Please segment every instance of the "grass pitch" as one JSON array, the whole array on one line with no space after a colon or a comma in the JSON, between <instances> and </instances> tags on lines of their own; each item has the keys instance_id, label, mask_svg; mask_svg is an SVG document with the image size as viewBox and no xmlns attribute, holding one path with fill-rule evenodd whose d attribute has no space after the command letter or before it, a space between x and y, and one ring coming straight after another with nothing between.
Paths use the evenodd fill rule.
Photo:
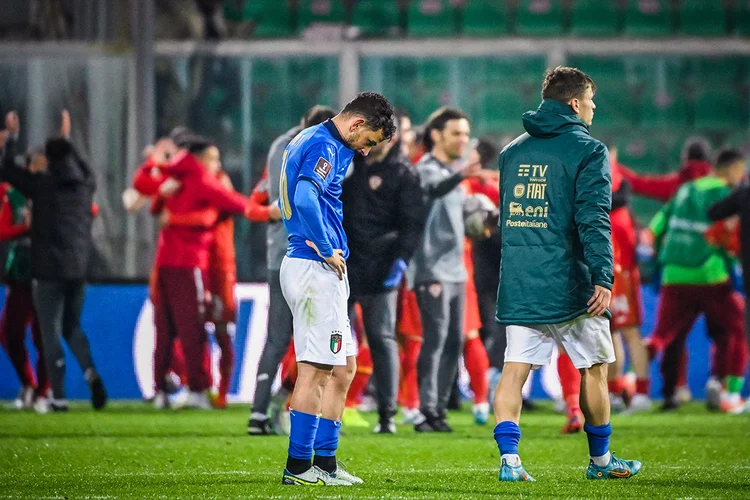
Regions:
<instances>
[{"instance_id":1,"label":"grass pitch","mask_svg":"<svg viewBox=\"0 0 750 500\"><path fill-rule=\"evenodd\" d=\"M376 436L366 429L347 430L340 443L339 455L351 471L365 479L365 485L348 488L297 488L279 485L287 447L286 437L250 437L246 435L247 406L212 412L157 412L144 403L114 403L101 413L94 413L87 404L73 405L71 413L42 415L0 410L0 498L223 498L408 498L449 499L515 497L606 498L750 498L750 415L730 416L708 412L698 403L669 414L655 413L613 417L612 450L622 458L643 460L644 468L637 477L623 481L587 481L584 476L587 460L586 435L563 436L558 433L564 419L546 407L522 416L521 454L528 471L537 479L537 483L511 484L497 482L498 452L492 436L492 426L477 427L468 412L454 413L449 417L457 432L447 435L416 435L410 427L400 425L396 436Z\"/></svg>"}]
</instances>

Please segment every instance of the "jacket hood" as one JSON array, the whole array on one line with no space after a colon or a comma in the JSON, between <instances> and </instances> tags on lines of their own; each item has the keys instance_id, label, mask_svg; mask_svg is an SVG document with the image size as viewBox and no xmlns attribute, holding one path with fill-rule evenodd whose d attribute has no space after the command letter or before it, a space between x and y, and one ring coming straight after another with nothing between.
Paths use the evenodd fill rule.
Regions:
<instances>
[{"instance_id":1,"label":"jacket hood","mask_svg":"<svg viewBox=\"0 0 750 500\"><path fill-rule=\"evenodd\" d=\"M580 118L575 113L569 105L550 99L544 99L537 110L524 113L523 118L523 124L525 129L531 136L541 138L551 138L571 131L578 130L589 133L588 128Z\"/></svg>"},{"instance_id":2,"label":"jacket hood","mask_svg":"<svg viewBox=\"0 0 750 500\"><path fill-rule=\"evenodd\" d=\"M678 175L683 182L691 181L711 174L713 170L711 163L707 161L699 160L687 160L682 166Z\"/></svg>"}]
</instances>

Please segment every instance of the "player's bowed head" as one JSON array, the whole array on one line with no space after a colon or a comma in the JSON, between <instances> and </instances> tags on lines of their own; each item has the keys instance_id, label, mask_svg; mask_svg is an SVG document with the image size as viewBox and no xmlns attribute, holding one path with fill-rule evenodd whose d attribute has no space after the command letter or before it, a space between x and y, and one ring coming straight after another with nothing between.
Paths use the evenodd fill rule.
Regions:
<instances>
[{"instance_id":1,"label":"player's bowed head","mask_svg":"<svg viewBox=\"0 0 750 500\"><path fill-rule=\"evenodd\" d=\"M342 111L332 119L348 147L364 156L368 154L373 147L384 141L390 141L396 132L396 126L393 106L384 96L373 92L362 92L346 105Z\"/></svg>"}]
</instances>

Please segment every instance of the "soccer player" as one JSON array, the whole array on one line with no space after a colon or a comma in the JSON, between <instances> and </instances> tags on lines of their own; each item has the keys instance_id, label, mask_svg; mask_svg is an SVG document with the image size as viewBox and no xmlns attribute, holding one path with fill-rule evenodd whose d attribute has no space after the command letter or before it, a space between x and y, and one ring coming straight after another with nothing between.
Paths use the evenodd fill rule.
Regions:
<instances>
[{"instance_id":1,"label":"soccer player","mask_svg":"<svg viewBox=\"0 0 750 500\"><path fill-rule=\"evenodd\" d=\"M349 291L345 260L348 256L347 240L342 225L341 184L356 152L365 156L380 142L390 140L395 132L393 109L390 103L380 94L366 92L358 95L336 116L320 125L304 130L293 139L284 152L281 174L279 202L285 227L289 237L289 246L280 271L281 289L293 315L294 341L298 370L298 376L291 404L291 428L287 461L281 483L291 485L351 485L362 481L340 467L336 459L341 418L348 389L356 368L354 347L347 306Z\"/></svg>"},{"instance_id":2,"label":"soccer player","mask_svg":"<svg viewBox=\"0 0 750 500\"><path fill-rule=\"evenodd\" d=\"M288 236L283 224L270 224L267 229L267 258L269 294L268 328L266 342L258 364L255 392L248 427L248 435L262 436L273 434L267 413L271 402L272 387L280 363L289 349L292 338L292 314L282 294L279 275L281 264L288 246ZM278 204L282 159L286 146L301 130L321 123L335 115L334 111L326 106L316 105L309 109L299 124L275 139L269 149L266 170L268 177L268 190L266 194L269 203Z\"/></svg>"},{"instance_id":3,"label":"soccer player","mask_svg":"<svg viewBox=\"0 0 750 500\"><path fill-rule=\"evenodd\" d=\"M730 194L731 188L739 185L745 174L746 164L742 154L735 150L723 150L717 157L714 175L702 178L682 186L675 197L655 216L649 227L655 238L659 261L663 267L662 282L656 326L648 347L656 354L672 345L683 346L688 334L699 314L706 315L709 336L715 343L714 375L720 380L725 378L726 391L720 403L723 412L737 413L743 410L740 394L743 385L748 353L744 335L744 304L741 297L732 287L730 260L724 250L710 245L703 234L711 226L708 212L710 207ZM663 370L665 405L675 405L674 398L676 375L673 371Z\"/></svg>"},{"instance_id":4,"label":"soccer player","mask_svg":"<svg viewBox=\"0 0 750 500\"><path fill-rule=\"evenodd\" d=\"M594 114L594 83L588 75L575 68L558 67L545 73L540 107L523 115L523 125L527 132L508 145L501 154L501 202L502 260L497 305L497 321L507 325L507 345L504 368L494 402L497 425L493 432L501 454L500 481L534 481L522 465L518 452L521 431L518 424L522 405L522 388L531 370L549 362L556 342L562 345L581 374L581 408L585 417L584 429L588 437L590 461L587 472L588 479L627 478L639 472L642 463L617 458L609 452L610 410L607 389L607 364L615 361L608 317L613 277L613 257L610 232L611 187L609 157L605 145L591 136L589 130Z\"/></svg>"}]
</instances>

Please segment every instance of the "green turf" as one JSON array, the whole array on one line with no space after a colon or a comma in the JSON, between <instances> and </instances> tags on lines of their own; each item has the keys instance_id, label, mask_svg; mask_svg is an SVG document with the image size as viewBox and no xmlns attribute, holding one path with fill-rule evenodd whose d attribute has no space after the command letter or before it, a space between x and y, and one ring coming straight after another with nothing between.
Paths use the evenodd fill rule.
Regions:
<instances>
[{"instance_id":1,"label":"green turf","mask_svg":"<svg viewBox=\"0 0 750 500\"><path fill-rule=\"evenodd\" d=\"M287 443L285 437L247 437L246 430L247 407L235 407L223 412L157 412L143 403L115 403L99 414L82 405L73 405L71 413L40 415L0 410L0 498L410 498L447 499L515 497L611 498L750 498L750 417L709 414L697 403L673 413L614 417L612 448L621 457L642 459L644 466L638 477L625 481L587 481L584 477L587 455L585 435L563 436L558 433L564 419L547 409L523 415L521 452L526 468L539 482L532 484L500 484L497 480L498 451L492 438L492 426L474 426L468 413L455 413L450 418L457 431L450 435L416 435L409 427L401 426L396 436L373 436L368 429L350 430L342 439L338 456L346 461L350 470L365 479L365 485L344 489L293 488L279 485Z\"/></svg>"}]
</instances>

